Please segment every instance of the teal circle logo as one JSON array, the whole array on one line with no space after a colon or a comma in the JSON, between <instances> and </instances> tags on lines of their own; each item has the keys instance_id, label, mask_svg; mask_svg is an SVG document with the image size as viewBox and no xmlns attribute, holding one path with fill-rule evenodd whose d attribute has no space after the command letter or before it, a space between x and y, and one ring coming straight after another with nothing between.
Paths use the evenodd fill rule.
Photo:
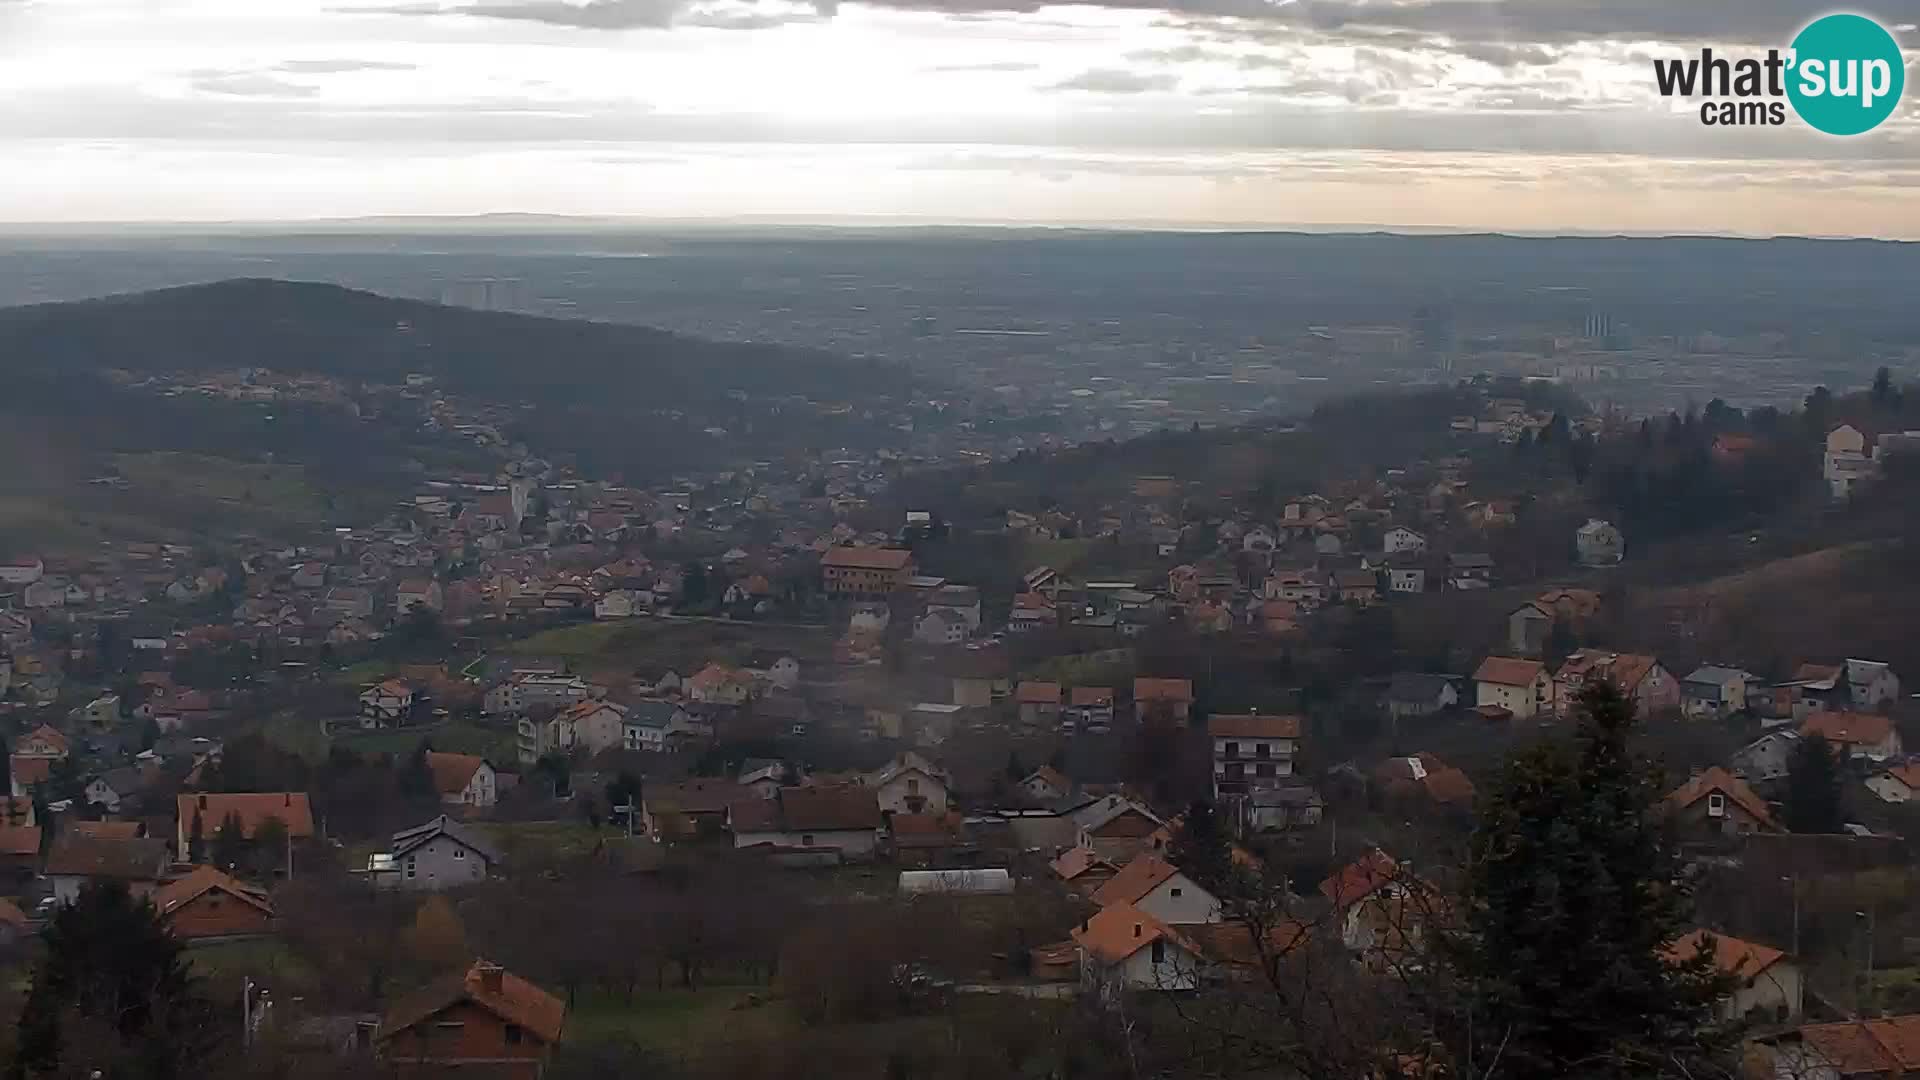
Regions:
<instances>
[{"instance_id":1,"label":"teal circle logo","mask_svg":"<svg viewBox=\"0 0 1920 1080\"><path fill-rule=\"evenodd\" d=\"M1795 112L1810 126L1830 135L1849 136L1870 131L1890 116L1899 104L1904 87L1904 63L1899 45L1890 32L1871 19L1850 12L1826 15L1805 26L1793 40L1787 93Z\"/></svg>"}]
</instances>

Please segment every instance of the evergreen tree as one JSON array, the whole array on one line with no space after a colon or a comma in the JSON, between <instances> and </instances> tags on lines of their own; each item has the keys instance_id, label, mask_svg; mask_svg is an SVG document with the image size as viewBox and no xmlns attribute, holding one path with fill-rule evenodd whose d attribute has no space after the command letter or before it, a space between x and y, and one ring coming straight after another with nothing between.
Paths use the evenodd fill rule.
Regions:
<instances>
[{"instance_id":1,"label":"evergreen tree","mask_svg":"<svg viewBox=\"0 0 1920 1080\"><path fill-rule=\"evenodd\" d=\"M398 786L402 795L412 799L425 800L438 798L435 782L426 756L431 750L430 740L422 740L409 756L398 778Z\"/></svg>"},{"instance_id":2,"label":"evergreen tree","mask_svg":"<svg viewBox=\"0 0 1920 1080\"><path fill-rule=\"evenodd\" d=\"M13 1078L97 1075L162 1080L201 1074L219 1041L213 1005L201 994L182 955L182 946L164 929L148 902L132 898L123 883L84 886L75 902L59 909L41 935L46 949L35 967L19 1021L15 1055L8 1074Z\"/></svg>"},{"instance_id":3,"label":"evergreen tree","mask_svg":"<svg viewBox=\"0 0 1920 1080\"><path fill-rule=\"evenodd\" d=\"M1789 756L1785 808L1786 825L1793 832L1828 834L1841 832L1843 827L1842 777L1832 745L1822 736L1815 734L1799 741Z\"/></svg>"},{"instance_id":4,"label":"evergreen tree","mask_svg":"<svg viewBox=\"0 0 1920 1080\"><path fill-rule=\"evenodd\" d=\"M1876 409L1890 409L1898 404L1899 394L1893 383L1891 373L1888 367L1882 366L1876 372L1870 391L1870 401Z\"/></svg>"},{"instance_id":5,"label":"evergreen tree","mask_svg":"<svg viewBox=\"0 0 1920 1080\"><path fill-rule=\"evenodd\" d=\"M230 811L217 829L211 845L211 854L214 864L225 870L237 866L245 860L250 850L244 824L237 812Z\"/></svg>"},{"instance_id":6,"label":"evergreen tree","mask_svg":"<svg viewBox=\"0 0 1920 1080\"><path fill-rule=\"evenodd\" d=\"M1610 682L1597 681L1581 692L1577 736L1513 753L1484 803L1467 866L1462 933L1443 941L1443 951L1462 983L1447 995L1465 1014L1438 1028L1468 1075L1538 1076L1606 1078L1732 1075L1738 1031L1715 1021L1715 1001L1732 987L1704 952L1677 962L1666 955L1668 946L1690 929L1691 897L1678 851L1656 816L1664 785L1660 770L1628 747L1634 708Z\"/></svg>"},{"instance_id":7,"label":"evergreen tree","mask_svg":"<svg viewBox=\"0 0 1920 1080\"><path fill-rule=\"evenodd\" d=\"M1232 841L1210 802L1196 801L1189 808L1170 848L1168 859L1197 883L1216 896L1224 899L1245 892L1233 859Z\"/></svg>"},{"instance_id":8,"label":"evergreen tree","mask_svg":"<svg viewBox=\"0 0 1920 1080\"><path fill-rule=\"evenodd\" d=\"M190 862L197 864L205 863L207 856L203 816L196 808L191 822L188 843L188 858Z\"/></svg>"}]
</instances>

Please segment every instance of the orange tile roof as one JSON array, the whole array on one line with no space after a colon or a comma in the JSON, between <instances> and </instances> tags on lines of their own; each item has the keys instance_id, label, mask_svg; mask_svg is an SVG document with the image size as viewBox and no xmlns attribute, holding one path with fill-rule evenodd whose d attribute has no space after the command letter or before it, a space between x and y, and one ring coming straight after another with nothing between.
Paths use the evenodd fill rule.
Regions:
<instances>
[{"instance_id":1,"label":"orange tile roof","mask_svg":"<svg viewBox=\"0 0 1920 1080\"><path fill-rule=\"evenodd\" d=\"M1016 689L1016 701L1021 704L1036 704L1059 705L1061 697L1061 686L1056 682L1022 681Z\"/></svg>"},{"instance_id":2,"label":"orange tile roof","mask_svg":"<svg viewBox=\"0 0 1920 1080\"><path fill-rule=\"evenodd\" d=\"M172 912L209 891L218 890L261 910L271 917L273 909L264 891L240 882L211 866L199 866L187 875L161 887L152 894L151 901L157 913L163 918Z\"/></svg>"},{"instance_id":3,"label":"orange tile roof","mask_svg":"<svg viewBox=\"0 0 1920 1080\"><path fill-rule=\"evenodd\" d=\"M1749 981L1786 956L1781 950L1704 929L1696 929L1685 934L1667 946L1663 953L1673 963L1684 963L1695 958L1704 941L1710 941L1716 970Z\"/></svg>"},{"instance_id":4,"label":"orange tile roof","mask_svg":"<svg viewBox=\"0 0 1920 1080\"><path fill-rule=\"evenodd\" d=\"M1072 783L1070 779L1058 770L1049 765L1043 765L1026 779L1037 779L1051 788L1064 793L1072 791Z\"/></svg>"},{"instance_id":5,"label":"orange tile roof","mask_svg":"<svg viewBox=\"0 0 1920 1080\"><path fill-rule=\"evenodd\" d=\"M1105 964L1117 964L1158 940L1169 940L1190 953L1199 955L1201 950L1197 943L1167 924L1126 902L1117 902L1106 907L1072 931L1073 940L1096 959Z\"/></svg>"},{"instance_id":6,"label":"orange tile roof","mask_svg":"<svg viewBox=\"0 0 1920 1080\"><path fill-rule=\"evenodd\" d=\"M1767 805L1745 782L1719 766L1713 766L1694 777L1666 797L1666 804L1676 810L1687 808L1714 791L1722 794L1762 824L1773 829L1780 829Z\"/></svg>"},{"instance_id":7,"label":"orange tile roof","mask_svg":"<svg viewBox=\"0 0 1920 1080\"><path fill-rule=\"evenodd\" d=\"M485 960L478 960L463 974L456 974L442 979L398 1003L380 1023L378 1039L383 1042L461 1002L469 1002L525 1029L549 1045L559 1039L566 1017L565 1001ZM498 970L498 989L487 987L487 973Z\"/></svg>"},{"instance_id":8,"label":"orange tile roof","mask_svg":"<svg viewBox=\"0 0 1920 1080\"><path fill-rule=\"evenodd\" d=\"M1113 863L1089 848L1075 847L1064 852L1050 863L1051 869L1063 879L1070 881L1090 871L1101 869L1112 871L1116 869Z\"/></svg>"},{"instance_id":9,"label":"orange tile roof","mask_svg":"<svg viewBox=\"0 0 1920 1080\"><path fill-rule=\"evenodd\" d=\"M1318 890L1338 908L1343 909L1364 899L1378 889L1394 881L1399 871L1397 862L1375 847L1322 882Z\"/></svg>"},{"instance_id":10,"label":"orange tile roof","mask_svg":"<svg viewBox=\"0 0 1920 1080\"><path fill-rule=\"evenodd\" d=\"M484 758L474 755L430 751L425 754L427 768L431 772L436 791L443 795L454 795L463 792L482 765L486 764Z\"/></svg>"},{"instance_id":11,"label":"orange tile roof","mask_svg":"<svg viewBox=\"0 0 1920 1080\"><path fill-rule=\"evenodd\" d=\"M1818 734L1831 743L1846 745L1875 745L1886 741L1894 728L1889 717L1879 714L1821 710L1809 714L1799 731L1803 738Z\"/></svg>"},{"instance_id":12,"label":"orange tile roof","mask_svg":"<svg viewBox=\"0 0 1920 1080\"><path fill-rule=\"evenodd\" d=\"M64 734L51 726L43 723L19 741L21 742L34 741L45 741L60 754L64 755L70 751L70 742Z\"/></svg>"},{"instance_id":13,"label":"orange tile roof","mask_svg":"<svg viewBox=\"0 0 1920 1080\"><path fill-rule=\"evenodd\" d=\"M1541 661L1495 656L1489 656L1482 661L1473 676L1474 681L1511 686L1530 686L1546 669Z\"/></svg>"},{"instance_id":14,"label":"orange tile roof","mask_svg":"<svg viewBox=\"0 0 1920 1080\"><path fill-rule=\"evenodd\" d=\"M136 821L103 821L77 821L66 823L61 826L63 832L79 836L110 839L132 839L142 836L143 823Z\"/></svg>"},{"instance_id":15,"label":"orange tile roof","mask_svg":"<svg viewBox=\"0 0 1920 1080\"><path fill-rule=\"evenodd\" d=\"M1798 1030L1799 1037L1843 1077L1890 1075L1895 1071L1920 1068L1920 1014L1878 1019L1844 1021L1807 1025Z\"/></svg>"},{"instance_id":16,"label":"orange tile roof","mask_svg":"<svg viewBox=\"0 0 1920 1080\"><path fill-rule=\"evenodd\" d=\"M1208 718L1207 729L1210 736L1218 738L1282 739L1296 739L1301 736L1302 718L1294 715L1253 714L1213 714Z\"/></svg>"},{"instance_id":17,"label":"orange tile roof","mask_svg":"<svg viewBox=\"0 0 1920 1080\"><path fill-rule=\"evenodd\" d=\"M829 550L822 558L821 566L850 569L889 570L897 571L905 568L911 560L911 552L903 549L850 546L838 546Z\"/></svg>"},{"instance_id":18,"label":"orange tile roof","mask_svg":"<svg viewBox=\"0 0 1920 1080\"><path fill-rule=\"evenodd\" d=\"M17 754L10 757L10 772L12 781L25 786L29 786L47 782L50 778L52 765L55 759L44 757L23 757Z\"/></svg>"},{"instance_id":19,"label":"orange tile roof","mask_svg":"<svg viewBox=\"0 0 1920 1080\"><path fill-rule=\"evenodd\" d=\"M177 818L185 828L197 813L202 818L204 835L211 838L230 814L238 816L245 834L250 838L268 818L279 818L293 839L308 839L315 835L311 806L307 793L215 793L181 794L176 799Z\"/></svg>"},{"instance_id":20,"label":"orange tile roof","mask_svg":"<svg viewBox=\"0 0 1920 1080\"><path fill-rule=\"evenodd\" d=\"M1920 763L1908 763L1887 768L1885 772L1911 790L1920 790Z\"/></svg>"},{"instance_id":21,"label":"orange tile roof","mask_svg":"<svg viewBox=\"0 0 1920 1080\"><path fill-rule=\"evenodd\" d=\"M1163 858L1151 853L1142 853L1130 861L1112 878L1091 896L1094 902L1103 907L1118 903L1134 904L1180 872L1178 868Z\"/></svg>"},{"instance_id":22,"label":"orange tile roof","mask_svg":"<svg viewBox=\"0 0 1920 1080\"><path fill-rule=\"evenodd\" d=\"M1114 700L1114 692L1111 688L1101 687L1074 687L1070 693L1070 704L1074 706L1105 706L1112 705Z\"/></svg>"},{"instance_id":23,"label":"orange tile roof","mask_svg":"<svg viewBox=\"0 0 1920 1080\"><path fill-rule=\"evenodd\" d=\"M24 927L28 922L28 916L10 899L0 898L0 922L18 927Z\"/></svg>"},{"instance_id":24,"label":"orange tile roof","mask_svg":"<svg viewBox=\"0 0 1920 1080\"><path fill-rule=\"evenodd\" d=\"M1184 679L1152 678L1135 678L1133 686L1133 698L1137 701L1165 700L1179 702L1191 702L1193 698L1192 680Z\"/></svg>"}]
</instances>

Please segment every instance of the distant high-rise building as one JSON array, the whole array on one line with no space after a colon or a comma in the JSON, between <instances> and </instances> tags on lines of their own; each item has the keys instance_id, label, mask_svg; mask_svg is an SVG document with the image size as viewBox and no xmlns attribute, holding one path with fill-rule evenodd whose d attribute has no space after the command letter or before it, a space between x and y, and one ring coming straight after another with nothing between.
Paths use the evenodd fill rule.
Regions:
<instances>
[{"instance_id":1,"label":"distant high-rise building","mask_svg":"<svg viewBox=\"0 0 1920 1080\"><path fill-rule=\"evenodd\" d=\"M1449 308L1441 306L1422 306L1414 312L1412 330L1415 355L1426 365L1448 371L1452 371L1456 340L1452 314Z\"/></svg>"},{"instance_id":2,"label":"distant high-rise building","mask_svg":"<svg viewBox=\"0 0 1920 1080\"><path fill-rule=\"evenodd\" d=\"M450 282L441 289L442 304L492 311L525 311L526 291L524 280L509 278L485 278L481 279L463 279Z\"/></svg>"}]
</instances>

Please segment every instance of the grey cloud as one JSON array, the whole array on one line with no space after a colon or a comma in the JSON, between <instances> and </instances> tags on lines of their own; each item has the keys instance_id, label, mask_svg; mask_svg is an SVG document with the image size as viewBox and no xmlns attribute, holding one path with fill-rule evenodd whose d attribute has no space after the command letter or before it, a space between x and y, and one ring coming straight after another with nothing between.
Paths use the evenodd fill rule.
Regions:
<instances>
[{"instance_id":1,"label":"grey cloud","mask_svg":"<svg viewBox=\"0 0 1920 1080\"><path fill-rule=\"evenodd\" d=\"M1011 72L1023 72L1037 70L1040 65L1028 62L1004 61L969 64L943 65L932 67L926 70L937 73Z\"/></svg>"},{"instance_id":2,"label":"grey cloud","mask_svg":"<svg viewBox=\"0 0 1920 1080\"><path fill-rule=\"evenodd\" d=\"M196 73L191 83L193 88L204 93L226 96L294 99L314 97L318 92L317 88L258 73L223 73L203 71Z\"/></svg>"},{"instance_id":3,"label":"grey cloud","mask_svg":"<svg viewBox=\"0 0 1920 1080\"><path fill-rule=\"evenodd\" d=\"M442 13L460 14L497 19L527 21L574 28L599 30L658 29L671 26L682 7L680 0L588 0L584 3L570 3L565 0L505 0L501 2L474 3L442 10Z\"/></svg>"},{"instance_id":4,"label":"grey cloud","mask_svg":"<svg viewBox=\"0 0 1920 1080\"><path fill-rule=\"evenodd\" d=\"M1139 73L1118 69L1092 69L1051 85L1047 89L1065 91L1079 91L1109 94L1130 94L1173 90L1179 81L1172 75Z\"/></svg>"},{"instance_id":5,"label":"grey cloud","mask_svg":"<svg viewBox=\"0 0 1920 1080\"><path fill-rule=\"evenodd\" d=\"M827 17L815 12L765 12L749 10L715 10L685 13L675 18L672 25L731 30L751 30L766 29L797 23L819 22Z\"/></svg>"},{"instance_id":6,"label":"grey cloud","mask_svg":"<svg viewBox=\"0 0 1920 1080\"><path fill-rule=\"evenodd\" d=\"M1483 41L1448 43L1445 47L1448 51L1499 67L1542 66L1554 63L1559 58L1553 50L1538 45L1522 45Z\"/></svg>"},{"instance_id":7,"label":"grey cloud","mask_svg":"<svg viewBox=\"0 0 1920 1080\"><path fill-rule=\"evenodd\" d=\"M314 59L310 60L290 60L276 65L275 70L291 73L310 74L326 74L371 71L407 71L416 70L418 66L410 63L353 59Z\"/></svg>"}]
</instances>

